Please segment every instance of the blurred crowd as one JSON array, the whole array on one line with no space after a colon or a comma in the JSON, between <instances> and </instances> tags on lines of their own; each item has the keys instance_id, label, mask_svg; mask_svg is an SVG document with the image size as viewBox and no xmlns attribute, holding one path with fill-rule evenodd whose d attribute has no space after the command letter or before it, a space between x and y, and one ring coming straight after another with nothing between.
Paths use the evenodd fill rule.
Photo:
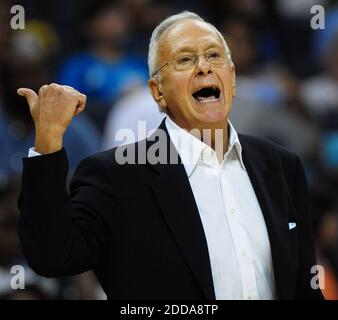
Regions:
<instances>
[{"instance_id":1,"label":"blurred crowd","mask_svg":"<svg viewBox=\"0 0 338 320\"><path fill-rule=\"evenodd\" d=\"M16 231L18 212L16 204L23 158L34 144L34 126L25 99L15 94L18 87L27 87L37 91L41 85L54 82L74 87L88 96L86 111L75 118L64 139L70 163L70 177L80 160L91 154L121 144L115 137L120 128L129 128L138 134L138 121L146 121L146 130L155 129L164 117L152 99L147 88L148 71L147 64L147 49L152 30L164 17L185 10L194 11L218 27L223 34L231 50L236 69L237 95L234 101L231 119L238 132L264 137L274 141L297 153L303 161L310 189L310 208L313 218L318 263L325 268L325 279L320 279L326 299L338 299L338 1L320 0L205 0L197 1L159 0L122 0L118 1L86 0L16 1L0 0L0 299L105 299L104 295L92 273L88 272L75 277L55 280L40 277L29 269L20 251ZM17 264L25 266L26 290L12 290L10 286L12 266ZM325 30L313 30L309 22L313 16L309 10L315 3L325 7ZM10 23L12 16L10 9L16 3L25 8L25 30L12 30ZM144 138L143 132L137 138Z\"/></svg>"}]
</instances>

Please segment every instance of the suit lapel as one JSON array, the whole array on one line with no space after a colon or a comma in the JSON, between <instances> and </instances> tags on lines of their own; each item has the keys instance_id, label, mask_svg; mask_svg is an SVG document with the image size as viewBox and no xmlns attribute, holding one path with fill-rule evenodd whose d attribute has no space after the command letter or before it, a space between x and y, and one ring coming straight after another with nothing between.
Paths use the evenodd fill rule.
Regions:
<instances>
[{"instance_id":1,"label":"suit lapel","mask_svg":"<svg viewBox=\"0 0 338 320\"><path fill-rule=\"evenodd\" d=\"M153 192L158 202L165 220L174 238L182 252L186 260L206 298L211 300L215 299L208 249L203 227L190 184L183 165L179 164L161 164L151 165L159 174L150 184ZM167 153L169 158L170 152L176 152L167 132L164 122L163 121L160 127L166 133L168 144L168 149Z\"/></svg>"},{"instance_id":2,"label":"suit lapel","mask_svg":"<svg viewBox=\"0 0 338 320\"><path fill-rule=\"evenodd\" d=\"M264 217L270 242L274 272L275 282L278 299L291 299L296 286L296 264L292 257L291 243L289 242L288 217L287 195L284 189L281 177L276 174L276 169L270 159L257 151L254 147L243 135L239 135L243 150L243 161L254 189Z\"/></svg>"}]
</instances>

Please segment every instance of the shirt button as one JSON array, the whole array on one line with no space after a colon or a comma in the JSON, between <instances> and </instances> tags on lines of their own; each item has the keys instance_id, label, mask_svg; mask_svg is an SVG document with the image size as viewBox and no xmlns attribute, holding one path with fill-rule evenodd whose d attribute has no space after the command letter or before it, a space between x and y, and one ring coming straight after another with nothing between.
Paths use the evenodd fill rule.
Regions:
<instances>
[{"instance_id":1,"label":"shirt button","mask_svg":"<svg viewBox=\"0 0 338 320\"><path fill-rule=\"evenodd\" d=\"M231 208L231 213L234 214L236 213L234 212L236 212L234 208Z\"/></svg>"},{"instance_id":2,"label":"shirt button","mask_svg":"<svg viewBox=\"0 0 338 320\"><path fill-rule=\"evenodd\" d=\"M246 250L242 249L241 252L241 253L244 257L246 254Z\"/></svg>"}]
</instances>

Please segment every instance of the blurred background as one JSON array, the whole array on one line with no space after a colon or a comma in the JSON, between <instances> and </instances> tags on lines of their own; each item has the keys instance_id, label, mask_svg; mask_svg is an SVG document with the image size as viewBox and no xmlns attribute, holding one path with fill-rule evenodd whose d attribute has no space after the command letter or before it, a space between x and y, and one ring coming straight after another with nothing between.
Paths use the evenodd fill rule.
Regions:
<instances>
[{"instance_id":1,"label":"blurred background","mask_svg":"<svg viewBox=\"0 0 338 320\"><path fill-rule=\"evenodd\" d=\"M74 120L65 137L64 144L70 159L70 176L81 159L95 152L118 145L114 135L121 128L131 128L137 135L137 121L146 120L147 130L156 128L163 117L148 92L147 50L152 29L165 17L183 10L194 11L218 27L223 34L231 50L237 73L237 95L234 101L231 119L238 132L261 136L274 141L297 153L303 161L310 189L310 208L313 218L318 263L325 268L324 296L328 299L338 300L338 1L320 0L185 0L123 0L117 1L85 0L16 1L0 0L0 299L106 299L91 271L74 277L55 280L40 277L30 270L21 253L16 234L17 209L16 204L20 182L22 159L34 143L34 128L25 99L16 94L16 89L22 86L38 90L41 85L53 82L72 86L88 96L87 110ZM13 290L10 286L12 266L17 264L25 266L26 290ZM325 7L325 30L313 30L310 25L311 17L310 9L315 3ZM25 30L12 30L10 22L13 16L9 10L15 3L25 8Z\"/></svg>"}]
</instances>

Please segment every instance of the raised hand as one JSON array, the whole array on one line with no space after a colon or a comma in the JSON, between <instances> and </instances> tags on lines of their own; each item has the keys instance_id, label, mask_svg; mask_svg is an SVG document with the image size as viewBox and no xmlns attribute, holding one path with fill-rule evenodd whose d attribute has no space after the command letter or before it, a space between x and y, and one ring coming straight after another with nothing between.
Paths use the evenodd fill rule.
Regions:
<instances>
[{"instance_id":1,"label":"raised hand","mask_svg":"<svg viewBox=\"0 0 338 320\"><path fill-rule=\"evenodd\" d=\"M38 94L32 90L27 88L21 88L17 90L18 94L26 98L30 109L31 114L35 124L35 150L41 154L50 153L58 151L62 148L62 143L63 137L74 116L75 116L84 110L86 102L86 96L71 87L52 83L52 84L42 86L39 90Z\"/></svg>"}]
</instances>

